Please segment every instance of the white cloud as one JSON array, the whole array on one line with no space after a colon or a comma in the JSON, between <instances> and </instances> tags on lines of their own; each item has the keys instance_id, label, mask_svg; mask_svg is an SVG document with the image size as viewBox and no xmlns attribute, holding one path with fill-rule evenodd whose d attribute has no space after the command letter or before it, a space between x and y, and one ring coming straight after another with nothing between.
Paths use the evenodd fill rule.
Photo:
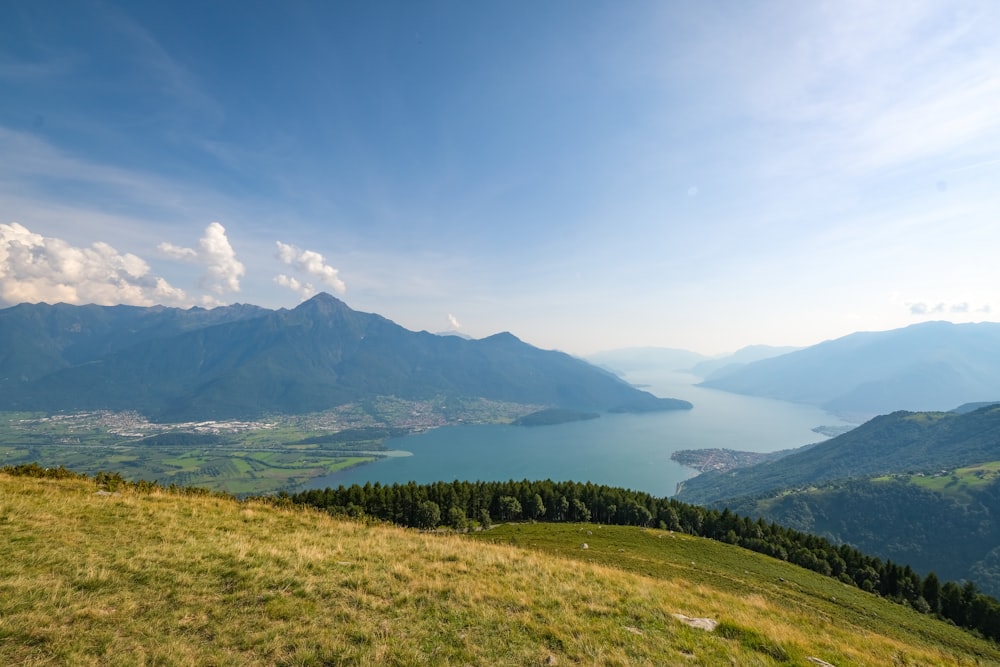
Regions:
<instances>
[{"instance_id":1,"label":"white cloud","mask_svg":"<svg viewBox=\"0 0 1000 667\"><path fill-rule=\"evenodd\" d=\"M960 316L978 313L984 314L991 312L991 307L988 303L974 308L968 301L954 303L938 302L934 303L920 302L908 302L905 304L912 316L920 316L937 315L945 313L949 313L955 316Z\"/></svg>"},{"instance_id":2,"label":"white cloud","mask_svg":"<svg viewBox=\"0 0 1000 667\"><path fill-rule=\"evenodd\" d=\"M199 249L187 248L165 242L158 244L158 250L169 257L184 261L201 263L206 266L206 273L202 281L204 287L217 294L240 291L240 280L245 274L245 266L236 258L236 254L228 240L224 226L217 222L213 222L207 226L203 235L199 242Z\"/></svg>"},{"instance_id":3,"label":"white cloud","mask_svg":"<svg viewBox=\"0 0 1000 667\"><path fill-rule=\"evenodd\" d=\"M930 305L924 302L907 303L908 305L911 315L920 316L945 312L945 304L941 303Z\"/></svg>"},{"instance_id":4,"label":"white cloud","mask_svg":"<svg viewBox=\"0 0 1000 667\"><path fill-rule=\"evenodd\" d=\"M158 277L155 281L155 285L153 293L159 297L158 303L168 303L183 304L187 301L187 297L183 289L172 287L165 279Z\"/></svg>"},{"instance_id":5,"label":"white cloud","mask_svg":"<svg viewBox=\"0 0 1000 667\"><path fill-rule=\"evenodd\" d=\"M166 255L175 259L194 262L198 260L198 253L194 249L176 246L168 242L163 242L158 245L159 250Z\"/></svg>"},{"instance_id":6,"label":"white cloud","mask_svg":"<svg viewBox=\"0 0 1000 667\"><path fill-rule=\"evenodd\" d=\"M760 160L763 174L773 178L772 168L813 174L820 159L828 171L858 178L930 158L962 161L987 157L1000 129L1000 119L992 112L1000 102L1000 83L996 77L998 16L991 2L952 3L888 0L880 2L801 3L780 9L772 3L762 3L718 21L704 21L696 52L719 84L698 88L713 93L722 90L731 103L719 108L734 109L758 121L759 130L773 133L774 141Z\"/></svg>"},{"instance_id":7,"label":"white cloud","mask_svg":"<svg viewBox=\"0 0 1000 667\"><path fill-rule=\"evenodd\" d=\"M339 271L326 263L324 256L316 251L303 250L293 245L286 244L278 241L276 255L279 260L329 287L339 294L343 294L346 290L346 286L339 276ZM300 292L307 286L312 289L311 285L283 275L274 279L280 284ZM291 286L294 280L295 287Z\"/></svg>"},{"instance_id":8,"label":"white cloud","mask_svg":"<svg viewBox=\"0 0 1000 667\"><path fill-rule=\"evenodd\" d=\"M183 290L174 287L162 278L149 275L149 265L135 254L119 252L107 243L97 242L86 248L75 247L63 240L34 233L18 223L0 224L0 299L6 303L37 302L112 305L122 303L147 306L156 304L179 305L187 299Z\"/></svg>"},{"instance_id":9,"label":"white cloud","mask_svg":"<svg viewBox=\"0 0 1000 667\"><path fill-rule=\"evenodd\" d=\"M205 233L199 243L204 257L208 265L208 275L213 280L211 288L218 293L226 291L238 292L240 288L239 280L245 273L245 268L242 263L237 260L235 253L226 236L225 228L219 222L213 222L206 228Z\"/></svg>"},{"instance_id":10,"label":"white cloud","mask_svg":"<svg viewBox=\"0 0 1000 667\"><path fill-rule=\"evenodd\" d=\"M283 263L291 265L295 262L298 253L298 249L291 245L285 244L280 241L276 242L277 248L277 256Z\"/></svg>"},{"instance_id":11,"label":"white cloud","mask_svg":"<svg viewBox=\"0 0 1000 667\"><path fill-rule=\"evenodd\" d=\"M462 325L459 321L453 314L449 313L448 318L450 325L453 329L460 329Z\"/></svg>"},{"instance_id":12,"label":"white cloud","mask_svg":"<svg viewBox=\"0 0 1000 667\"><path fill-rule=\"evenodd\" d=\"M280 274L273 279L277 284L290 289L298 293L301 297L304 300L312 296L316 293L315 287L310 283L304 283L293 277L288 276L284 274Z\"/></svg>"}]
</instances>

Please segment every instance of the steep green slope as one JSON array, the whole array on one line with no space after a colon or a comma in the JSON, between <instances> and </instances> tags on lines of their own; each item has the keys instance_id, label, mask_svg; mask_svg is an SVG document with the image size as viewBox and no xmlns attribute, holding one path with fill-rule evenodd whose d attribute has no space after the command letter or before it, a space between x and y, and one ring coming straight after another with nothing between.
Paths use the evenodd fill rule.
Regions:
<instances>
[{"instance_id":1,"label":"steep green slope","mask_svg":"<svg viewBox=\"0 0 1000 667\"><path fill-rule=\"evenodd\" d=\"M878 417L846 433L775 461L721 473L705 473L685 482L677 497L684 501L706 504L744 496L752 496L784 489L855 477L866 478L889 473L929 472L1000 459L1000 405L991 405L966 414L898 412Z\"/></svg>"},{"instance_id":2,"label":"steep green slope","mask_svg":"<svg viewBox=\"0 0 1000 667\"><path fill-rule=\"evenodd\" d=\"M975 476L984 466L951 471L936 478L905 475L864 480L855 480L773 495L733 500L725 503L734 511L743 515L761 517L795 529L823 536L837 543L848 543L867 553L898 562L905 562L922 572L936 572L942 579L972 581L985 592L995 597L1000 595L1000 489L998 480ZM971 477L971 482L962 481L964 477Z\"/></svg>"},{"instance_id":3,"label":"steep green slope","mask_svg":"<svg viewBox=\"0 0 1000 667\"><path fill-rule=\"evenodd\" d=\"M1000 663L998 648L958 629L818 575L732 546L666 532L591 526L509 525L487 532L482 541L337 520L321 513L222 498L130 489L99 495L92 481L14 478L0 473L0 521L6 538L0 542L0 664L206 664L509 665L546 664L637 665L809 665L812 657L837 665L931 664L944 666ZM720 621L715 632L689 627L675 615Z\"/></svg>"},{"instance_id":4,"label":"steep green slope","mask_svg":"<svg viewBox=\"0 0 1000 667\"><path fill-rule=\"evenodd\" d=\"M852 431L779 460L722 473L706 473L686 482L677 497L682 500L731 509L741 515L757 517L853 546L884 559L905 562L922 572L935 572L944 579L973 581L988 594L1000 595L1000 487L993 462L1000 461L1000 405L989 405L967 413L897 413L878 417Z\"/></svg>"}]
</instances>

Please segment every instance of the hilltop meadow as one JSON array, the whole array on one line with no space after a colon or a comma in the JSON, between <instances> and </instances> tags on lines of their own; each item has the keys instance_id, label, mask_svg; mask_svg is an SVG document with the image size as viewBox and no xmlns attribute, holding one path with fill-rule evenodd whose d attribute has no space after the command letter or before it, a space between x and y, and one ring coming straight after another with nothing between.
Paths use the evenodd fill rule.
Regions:
<instances>
[{"instance_id":1,"label":"hilltop meadow","mask_svg":"<svg viewBox=\"0 0 1000 667\"><path fill-rule=\"evenodd\" d=\"M244 500L191 489L165 489L151 484L119 484L109 491L106 476L96 480L67 473L41 477L0 473L0 520L5 538L0 544L0 664L58 664L497 665L959 665L1000 664L999 646L947 623L819 574L733 545L664 530L585 523L510 523L468 533L406 529L367 520L350 520L278 499ZM684 619L711 619L714 631L690 626Z\"/></svg>"}]
</instances>

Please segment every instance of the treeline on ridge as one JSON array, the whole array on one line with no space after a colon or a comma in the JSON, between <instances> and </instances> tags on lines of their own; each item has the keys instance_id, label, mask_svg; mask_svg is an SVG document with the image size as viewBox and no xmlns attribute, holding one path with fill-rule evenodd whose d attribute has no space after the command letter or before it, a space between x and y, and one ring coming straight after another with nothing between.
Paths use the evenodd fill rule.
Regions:
<instances>
[{"instance_id":1,"label":"treeline on ridge","mask_svg":"<svg viewBox=\"0 0 1000 667\"><path fill-rule=\"evenodd\" d=\"M995 641L1000 641L1000 602L980 592L973 582L941 582L933 571L922 577L909 566L867 555L848 545L835 545L827 539L778 525L737 515L727 508L720 510L691 505L669 498L657 498L647 493L590 483L545 481L467 482L451 482L392 484L369 483L347 487L306 490L292 495L281 493L276 500L315 507L336 515L376 519L408 527L433 529L443 525L462 531L474 523L488 528L492 523L517 520L586 522L651 527L676 531L735 545L784 560L911 607L919 612L933 614Z\"/></svg>"}]
</instances>

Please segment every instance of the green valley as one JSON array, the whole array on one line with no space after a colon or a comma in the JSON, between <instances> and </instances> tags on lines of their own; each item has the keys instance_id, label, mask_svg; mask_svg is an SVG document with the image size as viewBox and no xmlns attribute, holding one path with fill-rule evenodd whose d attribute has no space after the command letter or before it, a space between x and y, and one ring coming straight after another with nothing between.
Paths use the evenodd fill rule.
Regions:
<instances>
[{"instance_id":1,"label":"green valley","mask_svg":"<svg viewBox=\"0 0 1000 667\"><path fill-rule=\"evenodd\" d=\"M302 487L310 480L352 466L368 463L387 455L384 445L386 438L454 423L507 423L538 408L531 406L480 399L445 399L410 401L382 396L307 415L277 415L253 421L225 420L173 423L153 423L135 411L99 411L51 415L32 413L0 413L0 462L6 465L36 463L50 467L62 466L87 473L114 470L131 480L155 480L164 485L197 486L241 495L270 493Z\"/></svg>"}]
</instances>

